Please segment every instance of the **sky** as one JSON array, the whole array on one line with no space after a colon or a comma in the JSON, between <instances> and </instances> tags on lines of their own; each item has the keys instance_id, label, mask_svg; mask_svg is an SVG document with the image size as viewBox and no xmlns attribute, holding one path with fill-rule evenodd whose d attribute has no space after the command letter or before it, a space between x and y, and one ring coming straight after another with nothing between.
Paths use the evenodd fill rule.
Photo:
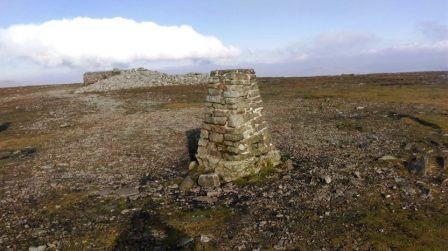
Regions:
<instances>
[{"instance_id":1,"label":"sky","mask_svg":"<svg viewBox=\"0 0 448 251\"><path fill-rule=\"evenodd\" d=\"M448 0L337 0L315 0L311 1L299 0L227 0L217 1L181 0L150 1L38 0L0 0L0 87L25 84L35 84L81 82L83 72L88 71L143 67L168 73L205 72L215 69L238 68L254 68L259 76L303 76L382 72L448 70Z\"/></svg>"}]
</instances>

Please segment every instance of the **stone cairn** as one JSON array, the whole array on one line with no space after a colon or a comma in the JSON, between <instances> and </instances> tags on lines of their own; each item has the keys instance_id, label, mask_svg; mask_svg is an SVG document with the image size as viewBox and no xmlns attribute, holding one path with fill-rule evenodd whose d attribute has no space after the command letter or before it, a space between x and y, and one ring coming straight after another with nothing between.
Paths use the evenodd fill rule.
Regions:
<instances>
[{"instance_id":1,"label":"stone cairn","mask_svg":"<svg viewBox=\"0 0 448 251\"><path fill-rule=\"evenodd\" d=\"M198 184L205 187L219 185L220 179L226 182L232 181L245 176L258 173L262 167L277 166L280 162L280 154L270 142L267 126L263 118L263 108L254 70L250 69L239 69L237 70L220 70L212 71L206 100L204 122L202 126L198 144L197 159L198 169L201 174L198 179Z\"/></svg>"},{"instance_id":2,"label":"stone cairn","mask_svg":"<svg viewBox=\"0 0 448 251\"><path fill-rule=\"evenodd\" d=\"M173 75L155 71L149 70L142 68L137 69L133 69L125 70L115 69L111 71L93 72L88 72L84 74L84 86L76 90L75 93L98 92L105 92L117 90L136 88L143 88L159 86L189 85L204 84L208 83L210 74L196 73L179 74Z\"/></svg>"},{"instance_id":3,"label":"stone cairn","mask_svg":"<svg viewBox=\"0 0 448 251\"><path fill-rule=\"evenodd\" d=\"M119 69L115 69L111 71L87 72L82 75L84 76L83 77L84 85L90 85L100 81L120 74L120 70Z\"/></svg>"}]
</instances>

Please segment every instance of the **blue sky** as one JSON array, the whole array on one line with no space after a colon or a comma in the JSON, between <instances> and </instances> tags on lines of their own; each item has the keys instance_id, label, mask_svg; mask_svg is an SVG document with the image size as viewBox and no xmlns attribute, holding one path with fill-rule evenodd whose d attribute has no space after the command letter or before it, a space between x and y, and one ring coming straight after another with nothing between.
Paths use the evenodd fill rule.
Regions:
<instances>
[{"instance_id":1,"label":"blue sky","mask_svg":"<svg viewBox=\"0 0 448 251\"><path fill-rule=\"evenodd\" d=\"M205 71L216 68L254 67L260 75L309 75L395 71L436 70L448 70L448 0L415 0L411 1L395 0L362 1L358 0L322 1L268 1L264 0L216 1L94 1L0 0L0 80L6 80L31 83L80 81L80 74L86 70L107 69L115 66L126 67L144 66L168 72ZM181 51L175 43L162 48L158 45L167 43L161 40L150 48L134 44L128 40L121 41L141 50L141 56L139 51L129 51L129 55L104 61L104 54L95 61L95 53L85 54L79 44L60 41L71 46L72 51L80 50L80 55L50 48L59 48L57 42L47 40L53 36L42 39L37 31L35 37L24 37L28 29L12 29L18 25L41 25L50 32L71 32L70 28L54 28L44 23L54 20L72 20L73 25L60 23L78 31L82 20L75 20L79 17L88 17L90 26L101 23L98 27L103 30L120 22L127 24L122 35L114 33L118 37L129 36L136 40L140 40L139 34L149 33L148 37L142 37L141 41L152 41L154 37L174 38L178 43L185 42ZM187 35L180 25L187 25L195 31ZM51 55L56 54L57 59L41 59L45 53ZM117 51L125 51L120 43L112 46ZM124 19L107 22L97 21L103 19L112 19L117 17ZM145 22L155 23L158 27L149 29ZM209 35L218 40L220 44L210 40ZM136 34L124 32L135 28ZM91 36L98 41L109 33L99 37ZM24 48L25 44L34 44L32 48ZM170 50L179 53L170 55ZM40 56L32 55L36 50ZM160 29L165 35L159 36ZM174 30L168 27L180 28Z\"/></svg>"}]
</instances>

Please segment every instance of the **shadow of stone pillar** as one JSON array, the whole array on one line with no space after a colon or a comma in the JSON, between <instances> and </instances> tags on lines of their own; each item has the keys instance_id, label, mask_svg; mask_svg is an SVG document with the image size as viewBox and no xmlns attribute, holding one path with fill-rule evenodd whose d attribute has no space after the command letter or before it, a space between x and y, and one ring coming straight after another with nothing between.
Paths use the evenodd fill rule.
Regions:
<instances>
[{"instance_id":1,"label":"shadow of stone pillar","mask_svg":"<svg viewBox=\"0 0 448 251\"><path fill-rule=\"evenodd\" d=\"M280 154L270 142L267 126L263 116L263 108L254 70L250 69L240 69L236 70L217 70L211 72L211 81L208 86L208 94L205 105L204 120L201 130L196 157L199 164L198 168L202 173L218 175L224 182L232 181L241 177L257 173L263 166L277 166L280 162Z\"/></svg>"}]
</instances>

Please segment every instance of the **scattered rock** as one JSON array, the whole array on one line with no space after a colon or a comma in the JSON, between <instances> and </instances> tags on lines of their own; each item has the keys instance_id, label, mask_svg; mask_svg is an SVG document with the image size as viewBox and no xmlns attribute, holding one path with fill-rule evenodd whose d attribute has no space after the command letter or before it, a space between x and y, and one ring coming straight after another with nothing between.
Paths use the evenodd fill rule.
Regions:
<instances>
[{"instance_id":1,"label":"scattered rock","mask_svg":"<svg viewBox=\"0 0 448 251\"><path fill-rule=\"evenodd\" d=\"M198 180L198 184L202 187L216 187L220 185L220 183L219 176L216 174L203 174L199 176Z\"/></svg>"},{"instance_id":2,"label":"scattered rock","mask_svg":"<svg viewBox=\"0 0 448 251\"><path fill-rule=\"evenodd\" d=\"M185 177L182 182L179 187L181 191L186 192L190 190L194 185L194 183L190 176Z\"/></svg>"},{"instance_id":3,"label":"scattered rock","mask_svg":"<svg viewBox=\"0 0 448 251\"><path fill-rule=\"evenodd\" d=\"M59 245L60 247L60 242L58 241L54 241L51 243L47 243L48 248L51 250L58 250Z\"/></svg>"},{"instance_id":4,"label":"scattered rock","mask_svg":"<svg viewBox=\"0 0 448 251\"><path fill-rule=\"evenodd\" d=\"M405 186L407 187L403 187L402 190L406 195L414 195L416 194L416 190L413 188L409 186Z\"/></svg>"},{"instance_id":5,"label":"scattered rock","mask_svg":"<svg viewBox=\"0 0 448 251\"><path fill-rule=\"evenodd\" d=\"M139 192L137 188L133 187L125 187L118 189L116 192L117 195L121 197L129 197L134 196L139 194Z\"/></svg>"},{"instance_id":6,"label":"scattered rock","mask_svg":"<svg viewBox=\"0 0 448 251\"><path fill-rule=\"evenodd\" d=\"M48 163L44 165L40 168L44 170L49 170L53 168L53 165L50 163Z\"/></svg>"},{"instance_id":7,"label":"scattered rock","mask_svg":"<svg viewBox=\"0 0 448 251\"><path fill-rule=\"evenodd\" d=\"M193 243L194 239L189 237L188 238L184 238L180 239L177 245L177 247L181 248L187 246L192 243Z\"/></svg>"},{"instance_id":8,"label":"scattered rock","mask_svg":"<svg viewBox=\"0 0 448 251\"><path fill-rule=\"evenodd\" d=\"M194 250L216 250L217 248L213 246L212 240L211 238L205 235L201 235L200 237L196 238Z\"/></svg>"},{"instance_id":9,"label":"scattered rock","mask_svg":"<svg viewBox=\"0 0 448 251\"><path fill-rule=\"evenodd\" d=\"M236 193L235 189L234 184L230 183L226 183L228 184L224 185L222 189L224 193Z\"/></svg>"},{"instance_id":10,"label":"scattered rock","mask_svg":"<svg viewBox=\"0 0 448 251\"><path fill-rule=\"evenodd\" d=\"M199 196L194 198L195 201L205 203L212 204L218 201L219 200L215 197L203 196Z\"/></svg>"},{"instance_id":11,"label":"scattered rock","mask_svg":"<svg viewBox=\"0 0 448 251\"><path fill-rule=\"evenodd\" d=\"M427 174L428 164L428 157L426 156L418 156L416 157L415 157L409 162L407 166L409 171L420 175L425 175Z\"/></svg>"},{"instance_id":12,"label":"scattered rock","mask_svg":"<svg viewBox=\"0 0 448 251\"><path fill-rule=\"evenodd\" d=\"M359 197L360 196L356 189L352 188L353 189L349 189L345 191L344 196L344 197L349 198Z\"/></svg>"},{"instance_id":13,"label":"scattered rock","mask_svg":"<svg viewBox=\"0 0 448 251\"><path fill-rule=\"evenodd\" d=\"M328 184L332 182L332 178L328 175L324 175L319 177L322 183Z\"/></svg>"},{"instance_id":14,"label":"scattered rock","mask_svg":"<svg viewBox=\"0 0 448 251\"><path fill-rule=\"evenodd\" d=\"M427 183L421 181L417 181L416 184L419 189L426 195L430 195L431 193L431 189L428 184L425 184Z\"/></svg>"},{"instance_id":15,"label":"scattered rock","mask_svg":"<svg viewBox=\"0 0 448 251\"><path fill-rule=\"evenodd\" d=\"M19 157L24 158L33 155L37 152L37 150L36 148L31 146L28 146L20 150L18 150L12 153L11 157Z\"/></svg>"},{"instance_id":16,"label":"scattered rock","mask_svg":"<svg viewBox=\"0 0 448 251\"><path fill-rule=\"evenodd\" d=\"M63 123L65 124L62 124L58 127L62 128L66 128L70 126L68 123Z\"/></svg>"},{"instance_id":17,"label":"scattered rock","mask_svg":"<svg viewBox=\"0 0 448 251\"><path fill-rule=\"evenodd\" d=\"M128 213L132 210L129 209L125 209L121 211L121 215L122 213L123 215Z\"/></svg>"},{"instance_id":18,"label":"scattered rock","mask_svg":"<svg viewBox=\"0 0 448 251\"><path fill-rule=\"evenodd\" d=\"M211 242L209 241L212 239L209 239L211 238L205 235L201 235L200 238L200 242L205 243Z\"/></svg>"},{"instance_id":19,"label":"scattered rock","mask_svg":"<svg viewBox=\"0 0 448 251\"><path fill-rule=\"evenodd\" d=\"M169 186L168 187L168 188L173 189L178 189L179 187L179 185L175 183Z\"/></svg>"},{"instance_id":20,"label":"scattered rock","mask_svg":"<svg viewBox=\"0 0 448 251\"><path fill-rule=\"evenodd\" d=\"M56 164L58 166L56 167L65 168L69 167L69 164L68 163L60 163Z\"/></svg>"},{"instance_id":21,"label":"scattered rock","mask_svg":"<svg viewBox=\"0 0 448 251\"><path fill-rule=\"evenodd\" d=\"M41 245L39 246L31 246L29 247L29 251L43 251L48 247L45 245Z\"/></svg>"},{"instance_id":22,"label":"scattered rock","mask_svg":"<svg viewBox=\"0 0 448 251\"><path fill-rule=\"evenodd\" d=\"M382 193L381 194L382 196L387 199L391 197L391 195L390 194Z\"/></svg>"},{"instance_id":23,"label":"scattered rock","mask_svg":"<svg viewBox=\"0 0 448 251\"><path fill-rule=\"evenodd\" d=\"M378 159L382 161L389 161L398 159L394 156L390 155L385 155L380 158Z\"/></svg>"},{"instance_id":24,"label":"scattered rock","mask_svg":"<svg viewBox=\"0 0 448 251\"><path fill-rule=\"evenodd\" d=\"M289 159L285 161L285 166L286 170L292 170L293 168L293 163L291 159Z\"/></svg>"},{"instance_id":25,"label":"scattered rock","mask_svg":"<svg viewBox=\"0 0 448 251\"><path fill-rule=\"evenodd\" d=\"M355 171L354 173L353 171L353 174L356 178L361 179L362 177L359 171Z\"/></svg>"},{"instance_id":26,"label":"scattered rock","mask_svg":"<svg viewBox=\"0 0 448 251\"><path fill-rule=\"evenodd\" d=\"M207 196L210 197L219 197L220 193L219 191L209 191L208 193L207 191Z\"/></svg>"},{"instance_id":27,"label":"scattered rock","mask_svg":"<svg viewBox=\"0 0 448 251\"><path fill-rule=\"evenodd\" d=\"M397 183L401 183L405 181L406 180L400 177L394 177L394 181Z\"/></svg>"}]
</instances>

